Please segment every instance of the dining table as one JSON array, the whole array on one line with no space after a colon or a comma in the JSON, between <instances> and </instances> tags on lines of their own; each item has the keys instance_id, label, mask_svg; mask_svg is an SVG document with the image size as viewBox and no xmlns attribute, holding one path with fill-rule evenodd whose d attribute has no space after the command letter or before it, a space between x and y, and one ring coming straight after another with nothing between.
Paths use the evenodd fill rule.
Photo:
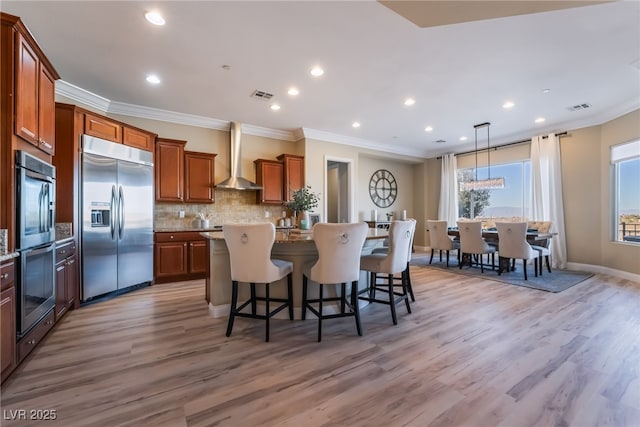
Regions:
<instances>
[{"instance_id":1,"label":"dining table","mask_svg":"<svg viewBox=\"0 0 640 427\"><path fill-rule=\"evenodd\" d=\"M301 319L302 272L305 266L316 261L319 257L311 230L286 229L276 231L274 244L271 253L271 257L293 262L293 278L294 319ZM228 315L231 298L231 280L229 252L222 232L204 232L200 234L209 240L209 274L206 280L205 291L207 301L209 305L209 313L214 317L224 317ZM369 228L362 250L363 255L370 254L375 247L382 246L383 242L389 235L389 231L378 228ZM271 297L281 297L285 295L286 287L286 279L281 279L283 286L276 286L271 288ZM361 272L359 282L358 289L366 289L368 277L366 272ZM316 286L311 288L309 298L315 298L312 292L317 292ZM251 268L251 260L247 260L247 268ZM326 288L325 292L336 292ZM240 300L244 296L241 289Z\"/></svg>"}]
</instances>

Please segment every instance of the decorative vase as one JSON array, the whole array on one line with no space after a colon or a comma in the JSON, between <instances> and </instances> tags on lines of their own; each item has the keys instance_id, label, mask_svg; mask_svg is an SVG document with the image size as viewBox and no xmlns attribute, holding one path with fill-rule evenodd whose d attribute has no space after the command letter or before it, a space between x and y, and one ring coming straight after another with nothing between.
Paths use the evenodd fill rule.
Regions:
<instances>
[{"instance_id":1,"label":"decorative vase","mask_svg":"<svg viewBox=\"0 0 640 427\"><path fill-rule=\"evenodd\" d=\"M299 228L304 230L308 230L311 228L311 224L309 214L307 211L302 211L299 216Z\"/></svg>"}]
</instances>

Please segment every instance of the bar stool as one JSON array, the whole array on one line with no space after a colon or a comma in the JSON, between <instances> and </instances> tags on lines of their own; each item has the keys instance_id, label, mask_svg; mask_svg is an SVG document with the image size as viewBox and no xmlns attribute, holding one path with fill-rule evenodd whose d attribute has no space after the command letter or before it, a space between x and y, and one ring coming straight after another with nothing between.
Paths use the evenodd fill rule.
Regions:
<instances>
[{"instance_id":1,"label":"bar stool","mask_svg":"<svg viewBox=\"0 0 640 427\"><path fill-rule=\"evenodd\" d=\"M370 282L368 288L358 293L368 296L358 296L360 300L385 304L390 306L393 324L397 325L396 305L404 300L408 313L411 313L406 275L401 275L401 292L394 291L394 275L402 272L406 267L410 254L411 243L416 223L415 219L406 221L392 221L389 232L389 250L386 254L374 253L360 257L361 270L370 272ZM376 290L388 294L388 299L384 300L376 298ZM380 274L386 274L387 283L378 284L377 280L381 278Z\"/></svg>"},{"instance_id":2,"label":"bar stool","mask_svg":"<svg viewBox=\"0 0 640 427\"><path fill-rule=\"evenodd\" d=\"M354 316L358 335L362 336L362 330L357 297L360 268L360 258L362 250L369 229L365 222L360 223L317 223L312 229L314 241L318 251L319 258L315 263L306 265L303 270L303 286L302 319L306 319L307 308L318 317L318 342L322 341L322 320L343 317ZM338 313L330 314L323 314L323 303L333 301L340 301L340 309ZM336 285L340 285L340 296L324 297L324 285ZM308 286L309 280L319 285L319 297L315 299L308 299ZM346 282L351 282L351 296L348 302L346 295Z\"/></svg>"},{"instance_id":3,"label":"bar stool","mask_svg":"<svg viewBox=\"0 0 640 427\"><path fill-rule=\"evenodd\" d=\"M231 305L226 334L228 338L231 334L235 317L245 317L265 320L265 342L269 341L269 329L270 318L282 310L288 308L290 320L293 320L292 279L293 263L289 261L271 259L271 252L275 239L275 226L270 223L258 223L254 224L227 224L223 225L224 238L229 251L232 283L232 294ZM270 284L281 279L287 275L287 298L270 298ZM251 297L239 306L237 305L238 293L238 286L240 282L249 284ZM257 313L257 301L263 301L265 305L265 315ZM264 285L264 297L257 296L256 289L257 284ZM283 303L271 311L270 302ZM241 311L250 304L251 306L251 313Z\"/></svg>"}]
</instances>

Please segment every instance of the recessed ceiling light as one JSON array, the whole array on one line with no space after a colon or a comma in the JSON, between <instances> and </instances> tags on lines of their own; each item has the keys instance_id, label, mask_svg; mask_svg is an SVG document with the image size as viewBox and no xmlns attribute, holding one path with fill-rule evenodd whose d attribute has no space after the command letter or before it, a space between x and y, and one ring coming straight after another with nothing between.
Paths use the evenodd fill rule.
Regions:
<instances>
[{"instance_id":1,"label":"recessed ceiling light","mask_svg":"<svg viewBox=\"0 0 640 427\"><path fill-rule=\"evenodd\" d=\"M159 84L161 81L158 76L154 75L149 75L146 77L146 81L152 84Z\"/></svg>"},{"instance_id":2,"label":"recessed ceiling light","mask_svg":"<svg viewBox=\"0 0 640 427\"><path fill-rule=\"evenodd\" d=\"M431 126L427 126L424 130L427 132L429 132L433 131L433 128Z\"/></svg>"},{"instance_id":3,"label":"recessed ceiling light","mask_svg":"<svg viewBox=\"0 0 640 427\"><path fill-rule=\"evenodd\" d=\"M544 89L543 88L542 93L546 93L545 94L550 92L551 90L547 88L548 89Z\"/></svg>"},{"instance_id":4,"label":"recessed ceiling light","mask_svg":"<svg viewBox=\"0 0 640 427\"><path fill-rule=\"evenodd\" d=\"M358 128L362 125L358 122L353 122L352 127L354 128Z\"/></svg>"},{"instance_id":5,"label":"recessed ceiling light","mask_svg":"<svg viewBox=\"0 0 640 427\"><path fill-rule=\"evenodd\" d=\"M281 107L277 104L273 104L269 107L273 110L276 111L280 110Z\"/></svg>"},{"instance_id":6,"label":"recessed ceiling light","mask_svg":"<svg viewBox=\"0 0 640 427\"><path fill-rule=\"evenodd\" d=\"M545 122L545 118L541 117L535 119L535 123L541 123Z\"/></svg>"},{"instance_id":7,"label":"recessed ceiling light","mask_svg":"<svg viewBox=\"0 0 640 427\"><path fill-rule=\"evenodd\" d=\"M461 141L466 141L467 139L467 137L465 136L463 136L458 139Z\"/></svg>"},{"instance_id":8,"label":"recessed ceiling light","mask_svg":"<svg viewBox=\"0 0 640 427\"><path fill-rule=\"evenodd\" d=\"M411 98L407 98L404 102L405 107L406 106L410 106L415 104L415 100Z\"/></svg>"},{"instance_id":9,"label":"recessed ceiling light","mask_svg":"<svg viewBox=\"0 0 640 427\"><path fill-rule=\"evenodd\" d=\"M318 66L314 66L310 71L310 74L315 77L319 77L323 75L324 74L324 70Z\"/></svg>"},{"instance_id":10,"label":"recessed ceiling light","mask_svg":"<svg viewBox=\"0 0 640 427\"><path fill-rule=\"evenodd\" d=\"M148 12L144 15L147 20L147 21L155 25L160 26L165 25L165 21L163 17L159 13L155 11L150 11L152 12Z\"/></svg>"},{"instance_id":11,"label":"recessed ceiling light","mask_svg":"<svg viewBox=\"0 0 640 427\"><path fill-rule=\"evenodd\" d=\"M288 89L288 94L292 96L295 96L299 94L299 90L297 88L293 87L292 87Z\"/></svg>"},{"instance_id":12,"label":"recessed ceiling light","mask_svg":"<svg viewBox=\"0 0 640 427\"><path fill-rule=\"evenodd\" d=\"M503 109L509 109L514 107L516 105L513 102L509 101L507 101L502 105Z\"/></svg>"}]
</instances>

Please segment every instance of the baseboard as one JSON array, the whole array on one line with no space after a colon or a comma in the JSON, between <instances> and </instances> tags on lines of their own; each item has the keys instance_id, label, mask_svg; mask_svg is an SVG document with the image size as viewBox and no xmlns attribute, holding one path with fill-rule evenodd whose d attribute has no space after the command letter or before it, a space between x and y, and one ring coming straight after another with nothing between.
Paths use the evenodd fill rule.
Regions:
<instances>
[{"instance_id":1,"label":"baseboard","mask_svg":"<svg viewBox=\"0 0 640 427\"><path fill-rule=\"evenodd\" d=\"M587 264L568 262L567 267L569 270L582 271L601 274L604 274L628 280L639 283L640 285L640 275L624 271L614 269L602 266Z\"/></svg>"}]
</instances>

